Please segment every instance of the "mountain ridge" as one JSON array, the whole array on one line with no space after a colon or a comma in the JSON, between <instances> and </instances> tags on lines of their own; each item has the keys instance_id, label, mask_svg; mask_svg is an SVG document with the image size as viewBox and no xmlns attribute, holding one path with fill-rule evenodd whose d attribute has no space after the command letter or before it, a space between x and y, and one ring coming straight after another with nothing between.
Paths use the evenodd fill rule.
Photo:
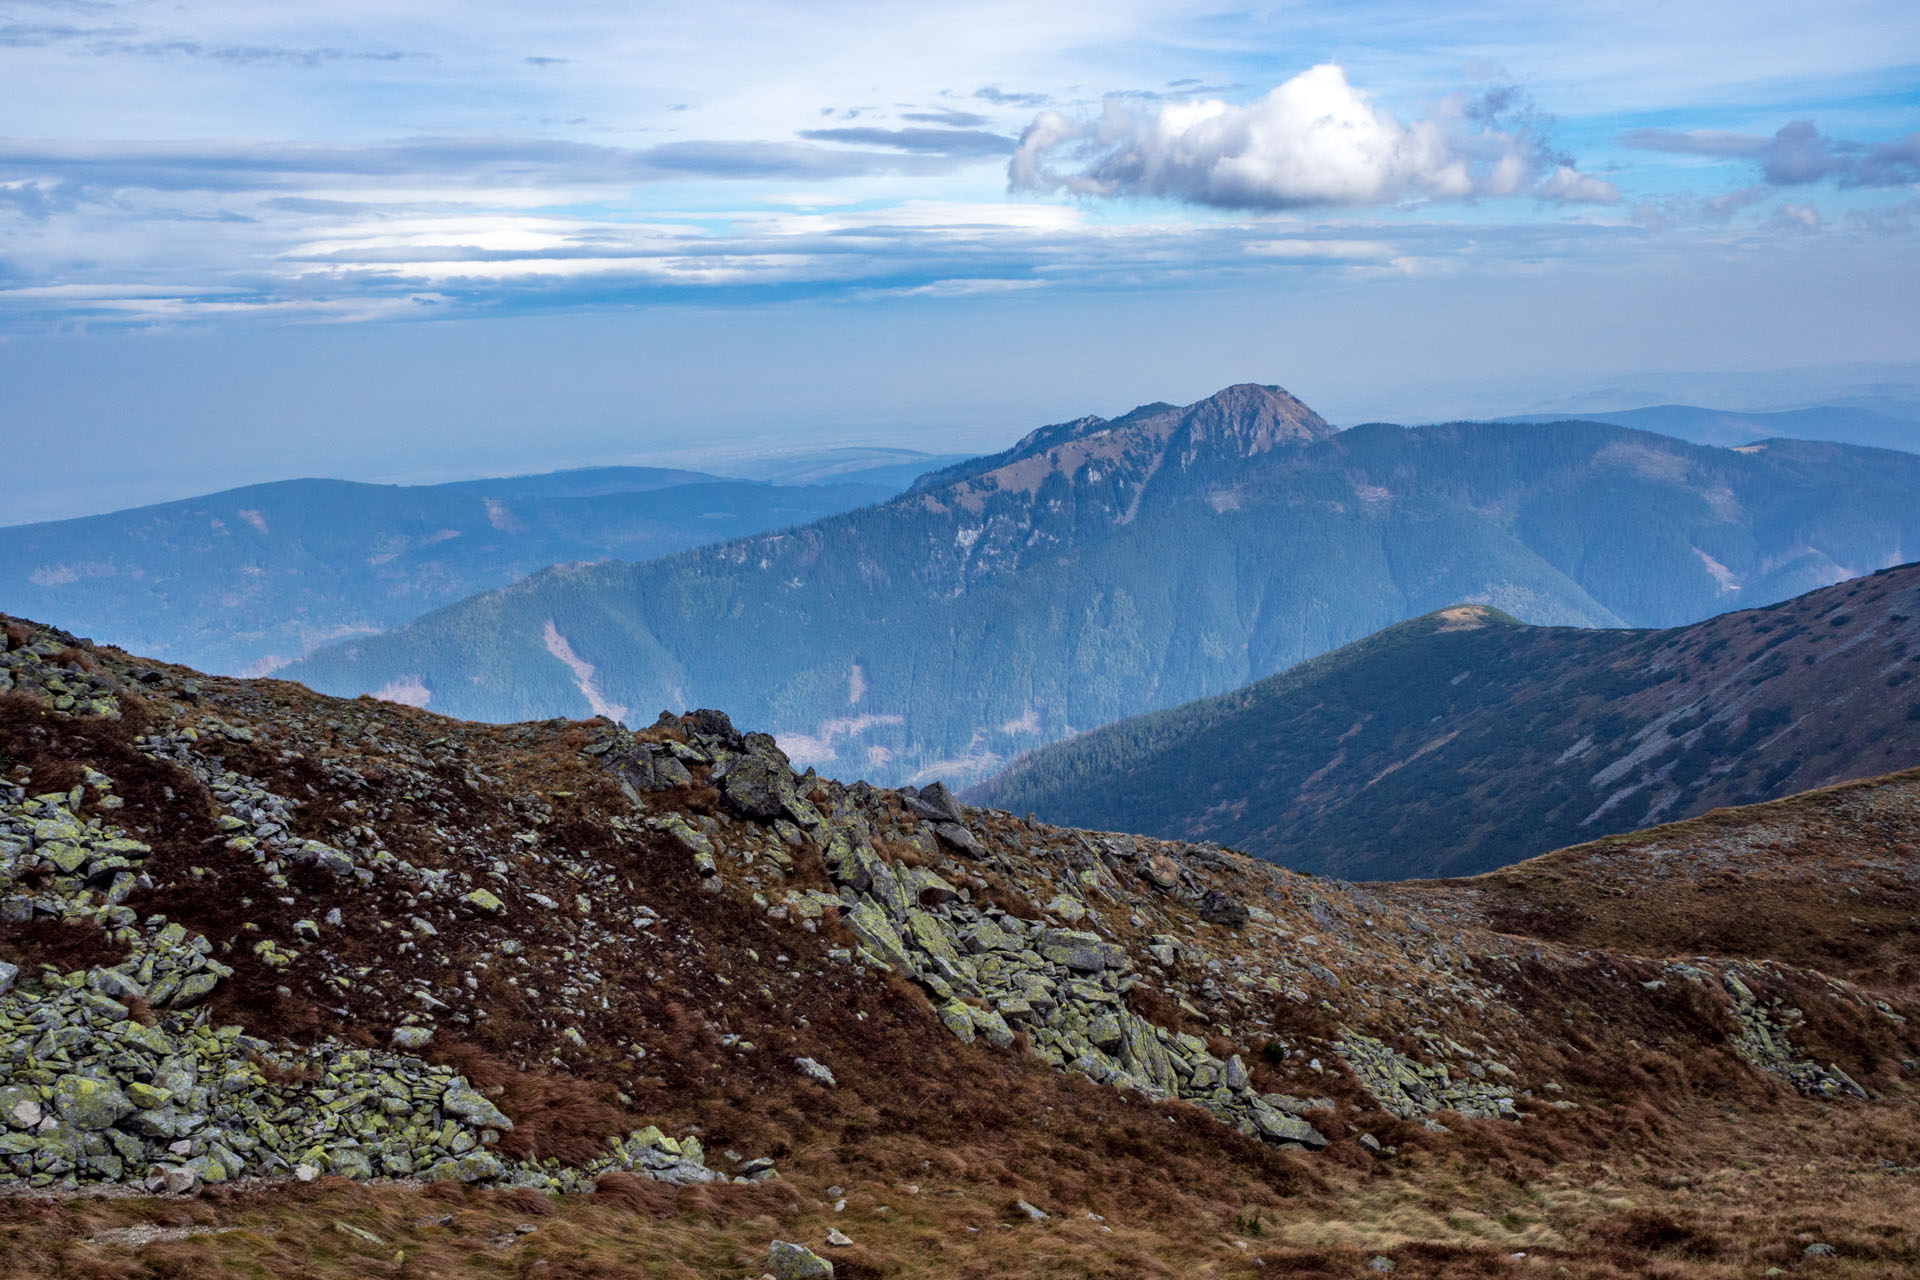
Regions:
<instances>
[{"instance_id":1,"label":"mountain ridge","mask_svg":"<svg viewBox=\"0 0 1920 1280\"><path fill-rule=\"evenodd\" d=\"M1909 564L1773 605L1664 631L1584 631L1529 627L1484 606L1428 614L1233 692L1110 725L1032 754L967 792L968 798L1086 826L1219 841L1303 869L1371 880L1478 872L1585 838L1920 764L1920 565Z\"/></svg>"},{"instance_id":2,"label":"mountain ridge","mask_svg":"<svg viewBox=\"0 0 1920 1280\"><path fill-rule=\"evenodd\" d=\"M319 478L270 482L100 515L0 528L0 606L27 612L58 612L84 631L208 667L261 673L341 635L381 631L439 606L557 563L658 554L725 536L796 523L886 498L890 489L852 484L789 487L664 468L604 467L423 485L388 485Z\"/></svg>"},{"instance_id":3,"label":"mountain ridge","mask_svg":"<svg viewBox=\"0 0 1920 1280\"><path fill-rule=\"evenodd\" d=\"M1282 393L1253 387L1171 411L1155 409L1117 431L1097 419L946 473L872 509L649 562L536 574L505 595L468 600L383 636L321 649L288 672L330 693L422 688L434 709L497 720L591 709L583 683L541 641L549 625L592 670L605 704L639 709L726 702L770 725L798 759L890 780L973 782L1029 747L1139 712L1227 690L1411 616L1466 599L1486 602L1532 622L1574 625L1676 625L1745 601L1766 602L1902 561L1920 542L1920 459L1800 442L1746 455L1593 423L1543 431L1522 425L1364 426L1337 433Z\"/></svg>"},{"instance_id":4,"label":"mountain ridge","mask_svg":"<svg viewBox=\"0 0 1920 1280\"><path fill-rule=\"evenodd\" d=\"M1630 409L1572 413L1529 414L1505 417L1501 421L1547 424L1570 420L1597 421L1649 430L1695 443L1735 448L1761 444L1770 439L1804 439L1913 452L1920 451L1920 420L1854 405L1821 405L1798 409L1747 412L1716 409L1687 404L1667 403Z\"/></svg>"}]
</instances>

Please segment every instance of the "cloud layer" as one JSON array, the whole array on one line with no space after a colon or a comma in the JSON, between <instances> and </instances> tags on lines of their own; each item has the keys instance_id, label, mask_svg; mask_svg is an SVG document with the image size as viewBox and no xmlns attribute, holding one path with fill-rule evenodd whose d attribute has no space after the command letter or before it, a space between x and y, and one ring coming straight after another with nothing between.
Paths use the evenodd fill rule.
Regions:
<instances>
[{"instance_id":1,"label":"cloud layer","mask_svg":"<svg viewBox=\"0 0 1920 1280\"><path fill-rule=\"evenodd\" d=\"M1809 120L1795 120L1782 127L1772 137L1724 132L1644 129L1628 132L1623 141L1636 148L1719 159L1734 158L1755 161L1766 186L1789 187L1831 182L1840 187L1888 188L1920 183L1920 130L1880 144L1827 137Z\"/></svg>"},{"instance_id":2,"label":"cloud layer","mask_svg":"<svg viewBox=\"0 0 1920 1280\"><path fill-rule=\"evenodd\" d=\"M1703 24L1667 0L1571 0L1549 12L1488 0L1438 15L1411 0L1301 0L1254 23L1234 0L970 0L964 16L942 5L900 9L878 24L865 0L708 0L703 5L565 0L542 12L486 0L455 13L427 0L350 0L265 6L232 0L0 0L0 119L15 138L0 137L0 340L31 327L266 316L341 319L630 305L695 295L722 306L804 295L935 298L1181 288L1253 278L1283 289L1313 280L1548 274L1607 256L1619 262L1685 236L1751 247L1910 235L1920 208L1909 190L1920 164L1908 69L1920 51L1920 18L1894 0L1863 0L1813 38L1783 32L1791 0L1755 0L1742 24ZM1728 86L1778 85L1784 68L1829 79L1738 98ZM1695 132L1732 119L1749 133ZM1730 169L1754 186L1728 194Z\"/></svg>"},{"instance_id":3,"label":"cloud layer","mask_svg":"<svg viewBox=\"0 0 1920 1280\"><path fill-rule=\"evenodd\" d=\"M1216 99L1160 103L1120 96L1108 96L1098 117L1078 122L1057 111L1042 111L1025 131L1007 170L1013 190L1105 197L1145 196L1231 209L1278 209L1389 204L1411 199L1454 200L1534 194L1558 202L1613 203L1620 195L1609 183L1580 173L1566 160L1551 154L1530 128L1505 125L1499 100L1449 101L1428 118L1403 126L1351 85L1341 67L1325 63L1295 76L1252 103L1238 106Z\"/></svg>"}]
</instances>

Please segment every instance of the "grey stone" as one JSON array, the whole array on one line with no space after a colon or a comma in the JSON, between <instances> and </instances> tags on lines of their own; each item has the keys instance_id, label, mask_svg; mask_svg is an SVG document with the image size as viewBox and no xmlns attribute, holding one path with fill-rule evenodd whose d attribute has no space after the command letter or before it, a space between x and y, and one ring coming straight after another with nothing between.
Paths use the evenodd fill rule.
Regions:
<instances>
[{"instance_id":1,"label":"grey stone","mask_svg":"<svg viewBox=\"0 0 1920 1280\"><path fill-rule=\"evenodd\" d=\"M1092 933L1069 930L1048 930L1037 947L1040 955L1047 960L1079 972L1098 972L1109 969L1122 969L1128 966L1126 955L1120 948Z\"/></svg>"},{"instance_id":2,"label":"grey stone","mask_svg":"<svg viewBox=\"0 0 1920 1280\"><path fill-rule=\"evenodd\" d=\"M1218 890L1209 889L1202 897L1199 906L1200 917L1204 922L1235 928L1245 924L1250 917L1246 907L1236 899Z\"/></svg>"},{"instance_id":3,"label":"grey stone","mask_svg":"<svg viewBox=\"0 0 1920 1280\"><path fill-rule=\"evenodd\" d=\"M60 1076L54 1083L53 1104L65 1124L82 1131L93 1131L107 1129L137 1109L117 1086L112 1083L84 1076L69 1074Z\"/></svg>"},{"instance_id":4,"label":"grey stone","mask_svg":"<svg viewBox=\"0 0 1920 1280\"><path fill-rule=\"evenodd\" d=\"M146 992L138 982L115 969L97 968L89 972L88 983L93 990L108 997L122 1002L134 999L146 1000Z\"/></svg>"},{"instance_id":5,"label":"grey stone","mask_svg":"<svg viewBox=\"0 0 1920 1280\"><path fill-rule=\"evenodd\" d=\"M834 1073L824 1065L809 1057L801 1057L794 1060L795 1067L806 1077L828 1087L834 1087L838 1084Z\"/></svg>"},{"instance_id":6,"label":"grey stone","mask_svg":"<svg viewBox=\"0 0 1920 1280\"><path fill-rule=\"evenodd\" d=\"M955 850L975 859L985 858L985 851L971 831L961 824L954 822L940 822L933 825L933 832L939 840Z\"/></svg>"},{"instance_id":7,"label":"grey stone","mask_svg":"<svg viewBox=\"0 0 1920 1280\"><path fill-rule=\"evenodd\" d=\"M506 1130L513 1127L511 1120L488 1100L470 1087L463 1084L448 1089L441 1099L441 1110L476 1127Z\"/></svg>"},{"instance_id":8,"label":"grey stone","mask_svg":"<svg viewBox=\"0 0 1920 1280\"><path fill-rule=\"evenodd\" d=\"M964 822L964 809L948 787L942 782L936 782L916 793L902 791L900 795L902 805L914 814L931 822L960 824Z\"/></svg>"},{"instance_id":9,"label":"grey stone","mask_svg":"<svg viewBox=\"0 0 1920 1280\"><path fill-rule=\"evenodd\" d=\"M1305 1121L1276 1111L1263 1105L1251 1108L1250 1116L1264 1138L1282 1144L1292 1143L1315 1150L1328 1146L1328 1141L1323 1134Z\"/></svg>"},{"instance_id":10,"label":"grey stone","mask_svg":"<svg viewBox=\"0 0 1920 1280\"><path fill-rule=\"evenodd\" d=\"M777 1240L771 1243L766 1270L777 1280L829 1280L834 1274L834 1265L803 1245Z\"/></svg>"}]
</instances>

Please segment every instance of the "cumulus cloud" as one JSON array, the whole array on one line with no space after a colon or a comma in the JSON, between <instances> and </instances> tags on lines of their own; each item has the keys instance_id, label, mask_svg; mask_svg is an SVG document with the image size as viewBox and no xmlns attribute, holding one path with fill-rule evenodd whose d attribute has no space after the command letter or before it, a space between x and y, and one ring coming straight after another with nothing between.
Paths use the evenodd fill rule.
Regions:
<instances>
[{"instance_id":1,"label":"cumulus cloud","mask_svg":"<svg viewBox=\"0 0 1920 1280\"><path fill-rule=\"evenodd\" d=\"M1632 130L1622 138L1627 145L1643 149L1713 158L1750 160L1758 165L1764 184L1775 187L1801 186L1830 181L1841 187L1895 187L1920 182L1920 131L1887 142L1871 143L1835 138L1822 134L1810 120L1790 122L1771 136L1708 131Z\"/></svg>"},{"instance_id":2,"label":"cumulus cloud","mask_svg":"<svg viewBox=\"0 0 1920 1280\"><path fill-rule=\"evenodd\" d=\"M1462 199L1533 194L1559 202L1614 202L1619 196L1611 185L1578 172L1567 158L1552 154L1529 125L1507 123L1516 104L1510 90L1472 101L1450 100L1430 118L1403 125L1350 85L1341 67L1330 64L1313 67L1245 106L1209 99L1156 103L1136 95L1110 95L1097 119L1076 121L1057 111L1042 111L1024 133L1008 168L1012 189L1105 197L1152 196L1220 207L1265 209L1382 204L1408 199Z\"/></svg>"}]
</instances>

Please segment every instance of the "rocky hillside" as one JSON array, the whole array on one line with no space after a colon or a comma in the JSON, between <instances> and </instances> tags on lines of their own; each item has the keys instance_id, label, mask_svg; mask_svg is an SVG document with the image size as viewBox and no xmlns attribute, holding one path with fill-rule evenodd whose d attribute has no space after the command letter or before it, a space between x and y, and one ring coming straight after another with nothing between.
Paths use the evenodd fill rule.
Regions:
<instances>
[{"instance_id":1,"label":"rocky hillside","mask_svg":"<svg viewBox=\"0 0 1920 1280\"><path fill-rule=\"evenodd\" d=\"M1422 903L1444 899L1503 932L1545 937L1571 945L1661 954L1693 949L1748 955L1803 966L1884 990L1911 987L1920 979L1920 918L1906 909L1920 847L1911 817L1920 804L1920 770L1820 789L1757 806L1720 810L1697 818L1566 848L1478 878L1406 883L1405 892Z\"/></svg>"},{"instance_id":2,"label":"rocky hillside","mask_svg":"<svg viewBox=\"0 0 1920 1280\"><path fill-rule=\"evenodd\" d=\"M1838 973L1751 940L1641 951L1601 933L1563 940L1519 911L1493 916L1467 886L1356 886L1302 876L1212 845L1086 833L961 804L945 787L890 791L795 772L772 739L702 710L632 731L604 719L485 726L373 700L332 701L291 683L210 678L10 620L0 655L0 1148L0 1274L870 1276L1486 1275L1524 1255L1575 1277L1676 1274L1703 1258L1751 1269L1833 1254L1837 1275L1885 1274L1920 1262L1905 1174L1920 1161L1909 1083L1920 1040L1898 932L1884 960ZM1784 892L1811 892L1862 858L1862 920L1915 912L1916 785L1898 778L1861 793L1875 816L1800 860ZM1801 1209L1731 1216L1716 1206L1763 1203L1792 1186ZM36 1198L96 1186L136 1189L132 1199ZM1720 1168L1697 1202L1674 1192Z\"/></svg>"},{"instance_id":3,"label":"rocky hillside","mask_svg":"<svg viewBox=\"0 0 1920 1280\"><path fill-rule=\"evenodd\" d=\"M987 803L1074 825L1222 842L1303 870L1379 879L1477 872L1597 836L1920 764L1920 566L1908 564L1782 603L1662 632L1528 627L1485 607L1459 606L1416 620L1234 693L1129 720L1034 753L968 794Z\"/></svg>"},{"instance_id":4,"label":"rocky hillside","mask_svg":"<svg viewBox=\"0 0 1920 1280\"><path fill-rule=\"evenodd\" d=\"M558 569L448 608L383 636L346 641L316 653L285 674L334 695L393 690L442 713L492 720L601 713L643 724L658 708L716 704L773 733L796 761L881 782L978 781L1027 750L1143 712L1230 690L1396 623L1460 601L1484 602L1537 625L1669 626L1780 599L1911 558L1920 541L1920 457L1788 440L1751 453L1698 447L1604 424L1366 426L1339 433L1279 387L1237 386L1185 408L1153 404L1112 420L1091 417L1038 430L1007 452L935 473L892 502L804 526L642 563Z\"/></svg>"}]
</instances>

